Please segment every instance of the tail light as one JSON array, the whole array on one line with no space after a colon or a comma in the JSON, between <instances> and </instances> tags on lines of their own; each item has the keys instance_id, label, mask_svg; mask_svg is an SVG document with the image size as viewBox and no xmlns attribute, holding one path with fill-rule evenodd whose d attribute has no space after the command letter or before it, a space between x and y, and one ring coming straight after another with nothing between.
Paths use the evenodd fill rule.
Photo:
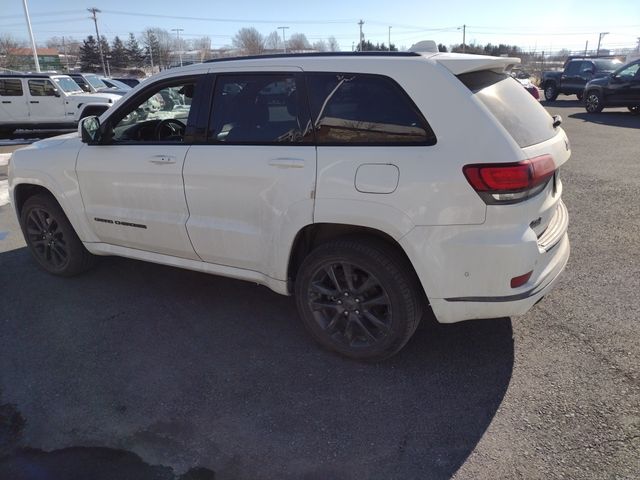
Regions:
<instances>
[{"instance_id":1,"label":"tail light","mask_svg":"<svg viewBox=\"0 0 640 480\"><path fill-rule=\"evenodd\" d=\"M471 164L463 167L463 172L469 183L487 204L510 204L520 202L534 196L544 189L547 183L554 175L556 168L553 159L550 155L543 155L534 158L515 163L481 164Z\"/></svg>"}]
</instances>

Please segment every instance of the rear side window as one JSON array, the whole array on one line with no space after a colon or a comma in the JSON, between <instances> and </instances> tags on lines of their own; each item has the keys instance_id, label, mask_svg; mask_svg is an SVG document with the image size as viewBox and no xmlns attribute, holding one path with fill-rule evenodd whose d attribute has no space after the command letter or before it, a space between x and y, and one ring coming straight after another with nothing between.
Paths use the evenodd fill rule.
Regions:
<instances>
[{"instance_id":1,"label":"rear side window","mask_svg":"<svg viewBox=\"0 0 640 480\"><path fill-rule=\"evenodd\" d=\"M521 84L506 74L486 70L459 75L458 79L471 90L477 99L482 102L512 137L520 147L524 147L542 142L551 138L556 134L551 116L546 111Z\"/></svg>"},{"instance_id":2,"label":"rear side window","mask_svg":"<svg viewBox=\"0 0 640 480\"><path fill-rule=\"evenodd\" d=\"M0 79L0 96L22 96L23 94L22 81L19 79Z\"/></svg>"},{"instance_id":3,"label":"rear side window","mask_svg":"<svg viewBox=\"0 0 640 480\"><path fill-rule=\"evenodd\" d=\"M383 76L346 73L313 73L306 76L317 143L323 145L432 145L436 143L435 135L426 121L408 96L395 81Z\"/></svg>"},{"instance_id":4,"label":"rear side window","mask_svg":"<svg viewBox=\"0 0 640 480\"><path fill-rule=\"evenodd\" d=\"M581 67L584 62L580 61L571 61L567 66L565 70L566 75L567 74L576 74L580 71Z\"/></svg>"},{"instance_id":5,"label":"rear side window","mask_svg":"<svg viewBox=\"0 0 640 480\"><path fill-rule=\"evenodd\" d=\"M55 96L56 90L52 83L48 80L29 80L28 82L30 94L32 96Z\"/></svg>"},{"instance_id":6,"label":"rear side window","mask_svg":"<svg viewBox=\"0 0 640 480\"><path fill-rule=\"evenodd\" d=\"M300 106L305 104L300 101L301 94L294 74L235 74L218 76L216 81L208 140L212 143L233 144L261 144L312 143L312 131L306 110Z\"/></svg>"}]
</instances>

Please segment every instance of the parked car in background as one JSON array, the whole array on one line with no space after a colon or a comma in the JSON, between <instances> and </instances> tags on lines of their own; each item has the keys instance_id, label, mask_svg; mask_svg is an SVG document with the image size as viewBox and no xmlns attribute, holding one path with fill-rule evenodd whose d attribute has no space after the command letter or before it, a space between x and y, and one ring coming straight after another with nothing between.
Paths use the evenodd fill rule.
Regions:
<instances>
[{"instance_id":1,"label":"parked car in background","mask_svg":"<svg viewBox=\"0 0 640 480\"><path fill-rule=\"evenodd\" d=\"M116 90L129 93L127 92L133 89L132 87L124 83L114 79L105 77L99 77L102 82L108 87L113 90Z\"/></svg>"},{"instance_id":2,"label":"parked car in background","mask_svg":"<svg viewBox=\"0 0 640 480\"><path fill-rule=\"evenodd\" d=\"M605 76L612 72L622 65L621 61L614 58L582 58L570 60L566 63L563 71L548 71L543 73L541 85L544 92L544 96L547 101L553 101L561 94L568 95L575 94L580 101L582 99L584 88L587 83L593 79Z\"/></svg>"},{"instance_id":3,"label":"parked car in background","mask_svg":"<svg viewBox=\"0 0 640 480\"><path fill-rule=\"evenodd\" d=\"M294 295L302 322L320 345L355 359L379 360L397 353L412 336L425 312L432 311L438 321L445 323L524 314L553 288L569 257L568 218L558 171L572 154L561 124L504 71L520 59L438 53L435 43L436 52L378 52L275 55L228 59L167 70L149 79L103 116L84 119L78 133L42 141L13 153L9 171L9 191L27 244L37 264L54 275L71 276L90 268L95 255L118 255L256 282L283 294ZM474 131L473 140L463 133Z\"/></svg>"},{"instance_id":4,"label":"parked car in background","mask_svg":"<svg viewBox=\"0 0 640 480\"><path fill-rule=\"evenodd\" d=\"M531 75L525 71L519 68L514 68L511 72L511 76L521 84L536 100L540 100L540 95L537 87L531 80Z\"/></svg>"},{"instance_id":5,"label":"parked car in background","mask_svg":"<svg viewBox=\"0 0 640 480\"><path fill-rule=\"evenodd\" d=\"M600 113L604 107L626 107L634 114L640 114L640 59L623 66L608 76L595 79L586 84L584 91L584 101L587 112L592 113Z\"/></svg>"},{"instance_id":6,"label":"parked car in background","mask_svg":"<svg viewBox=\"0 0 640 480\"><path fill-rule=\"evenodd\" d=\"M113 78L113 79L128 85L133 88L134 87L138 85L138 84L142 82L140 80L136 78L124 77L121 77L117 78Z\"/></svg>"},{"instance_id":7,"label":"parked car in background","mask_svg":"<svg viewBox=\"0 0 640 480\"><path fill-rule=\"evenodd\" d=\"M121 97L113 94L104 92L89 94L85 93L73 79L66 75L48 74L11 74L9 75L0 75L0 129L5 135L10 134L16 129L51 128L60 128L75 127L80 119L90 115L99 115L107 109Z\"/></svg>"},{"instance_id":8,"label":"parked car in background","mask_svg":"<svg viewBox=\"0 0 640 480\"><path fill-rule=\"evenodd\" d=\"M69 75L85 92L90 93L107 92L121 96L128 92L123 90L110 88L102 81L98 75L91 73L70 73Z\"/></svg>"}]
</instances>

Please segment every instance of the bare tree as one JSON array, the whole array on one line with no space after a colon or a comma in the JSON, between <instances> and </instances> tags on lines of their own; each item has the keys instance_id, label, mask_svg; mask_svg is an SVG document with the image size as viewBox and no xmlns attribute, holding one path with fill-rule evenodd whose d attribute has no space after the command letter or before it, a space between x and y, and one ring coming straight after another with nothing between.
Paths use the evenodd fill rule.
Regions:
<instances>
[{"instance_id":1,"label":"bare tree","mask_svg":"<svg viewBox=\"0 0 640 480\"><path fill-rule=\"evenodd\" d=\"M324 52L328 51L328 47L327 43L323 40L319 40L315 42L314 42L312 48L313 46L313 49L319 52Z\"/></svg>"},{"instance_id":2,"label":"bare tree","mask_svg":"<svg viewBox=\"0 0 640 480\"><path fill-rule=\"evenodd\" d=\"M14 39L11 35L5 34L0 36L0 68L8 68L14 65L15 55L11 52L17 48L21 48L25 46L25 44Z\"/></svg>"},{"instance_id":3,"label":"bare tree","mask_svg":"<svg viewBox=\"0 0 640 480\"><path fill-rule=\"evenodd\" d=\"M340 48L338 43L335 37L332 36L328 38L328 50L332 52L336 52L340 51Z\"/></svg>"},{"instance_id":4,"label":"bare tree","mask_svg":"<svg viewBox=\"0 0 640 480\"><path fill-rule=\"evenodd\" d=\"M209 36L204 36L193 40L193 48L199 52L200 62L202 62L211 58L211 40Z\"/></svg>"},{"instance_id":5,"label":"bare tree","mask_svg":"<svg viewBox=\"0 0 640 480\"><path fill-rule=\"evenodd\" d=\"M295 51L310 49L311 46L307 38L304 34L300 33L293 33L290 37L287 43L288 50Z\"/></svg>"},{"instance_id":6,"label":"bare tree","mask_svg":"<svg viewBox=\"0 0 640 480\"><path fill-rule=\"evenodd\" d=\"M264 44L265 48L271 50L277 50L282 48L282 43L278 32L274 31L269 34L265 39Z\"/></svg>"},{"instance_id":7,"label":"bare tree","mask_svg":"<svg viewBox=\"0 0 640 480\"><path fill-rule=\"evenodd\" d=\"M243 28L239 30L233 38L232 43L234 47L240 50L247 55L254 55L263 53L265 47L264 44L264 37L253 27L249 28Z\"/></svg>"}]
</instances>

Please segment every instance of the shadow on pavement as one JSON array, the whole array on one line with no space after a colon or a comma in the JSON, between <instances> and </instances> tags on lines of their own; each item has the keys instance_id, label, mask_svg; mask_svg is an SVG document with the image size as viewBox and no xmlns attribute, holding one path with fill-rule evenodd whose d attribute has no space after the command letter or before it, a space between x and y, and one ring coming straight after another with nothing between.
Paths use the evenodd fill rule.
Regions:
<instances>
[{"instance_id":1,"label":"shadow on pavement","mask_svg":"<svg viewBox=\"0 0 640 480\"><path fill-rule=\"evenodd\" d=\"M542 99L541 103L544 107L563 108L584 108L583 102L576 99L575 94L570 97L564 97L567 99L560 99L553 101L549 101Z\"/></svg>"},{"instance_id":2,"label":"shadow on pavement","mask_svg":"<svg viewBox=\"0 0 640 480\"><path fill-rule=\"evenodd\" d=\"M605 125L638 129L640 126L640 115L635 115L628 111L617 111L613 112L605 110L604 112L594 114L585 112L577 113L568 116L572 118L579 119L587 122Z\"/></svg>"},{"instance_id":3,"label":"shadow on pavement","mask_svg":"<svg viewBox=\"0 0 640 480\"><path fill-rule=\"evenodd\" d=\"M95 270L76 278L60 279L38 271L25 248L0 254L0 286L4 300L0 305L3 324L0 336L0 390L26 421L17 447L34 447L51 452L18 450L1 461L0 465L44 466L58 458L79 472L89 472L104 454L106 465L121 458L139 465L169 465L176 472L185 472L196 464L216 472L216 479L264 478L321 479L449 478L463 463L487 429L510 383L514 354L510 319L470 322L453 325L425 324L398 356L378 365L355 363L323 351L311 341L298 320L293 300L252 284L157 265L116 258L104 258Z\"/></svg>"}]
</instances>

